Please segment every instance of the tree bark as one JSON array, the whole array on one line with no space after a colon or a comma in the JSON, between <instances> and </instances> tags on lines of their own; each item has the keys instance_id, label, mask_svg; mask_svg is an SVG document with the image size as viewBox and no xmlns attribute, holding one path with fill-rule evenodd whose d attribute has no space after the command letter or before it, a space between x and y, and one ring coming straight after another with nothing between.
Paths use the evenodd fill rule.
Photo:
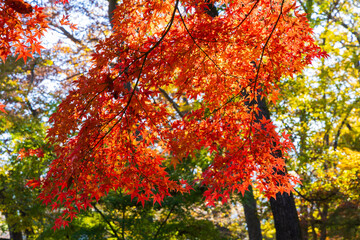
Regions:
<instances>
[{"instance_id":1,"label":"tree bark","mask_svg":"<svg viewBox=\"0 0 360 240\"><path fill-rule=\"evenodd\" d=\"M270 199L271 208L273 215L275 224L276 232L276 240L301 240L301 231L297 211L295 205L294 199L292 193L290 195L284 192L283 194L277 193L276 196L276 200L273 198Z\"/></svg>"},{"instance_id":2,"label":"tree bark","mask_svg":"<svg viewBox=\"0 0 360 240\"><path fill-rule=\"evenodd\" d=\"M23 240L23 236L21 231L16 231L15 228L14 224L10 224L8 220L8 215L7 213L3 214L5 215L5 219L7 223L10 236L10 239L13 240Z\"/></svg>"},{"instance_id":3,"label":"tree bark","mask_svg":"<svg viewBox=\"0 0 360 240\"><path fill-rule=\"evenodd\" d=\"M108 15L109 21L113 29L113 24L112 22L114 14L113 12L116 8L117 4L117 0L107 0L109 1L108 10Z\"/></svg>"},{"instance_id":4,"label":"tree bark","mask_svg":"<svg viewBox=\"0 0 360 240\"><path fill-rule=\"evenodd\" d=\"M276 195L276 199L272 198L270 200L271 208L273 215L275 225L276 233L276 240L302 240L300 224L296 208L294 199L292 194L282 193L284 194L278 193ZM247 104L251 106L256 103L257 103L259 110L255 117L255 122L260 122L262 118L270 119L270 112L268 107L266 103L266 99L258 95L255 100ZM277 151L277 157L282 157L282 153ZM277 174L283 174L285 173L279 172Z\"/></svg>"},{"instance_id":5,"label":"tree bark","mask_svg":"<svg viewBox=\"0 0 360 240\"><path fill-rule=\"evenodd\" d=\"M258 217L257 210L256 201L254 197L252 187L250 186L248 191L246 191L242 200L242 204L244 209L245 217L246 222L248 231L249 239L252 240L260 240L262 239L261 228L260 222Z\"/></svg>"},{"instance_id":6,"label":"tree bark","mask_svg":"<svg viewBox=\"0 0 360 240\"><path fill-rule=\"evenodd\" d=\"M329 206L326 202L323 208L323 209L320 214L321 216L321 220L322 222L320 228L320 240L326 240L327 236L327 226L328 212Z\"/></svg>"},{"instance_id":7,"label":"tree bark","mask_svg":"<svg viewBox=\"0 0 360 240\"><path fill-rule=\"evenodd\" d=\"M308 218L309 220L309 211L307 207L308 206L301 206L300 209L300 214L301 212L300 222L299 220L301 230L302 238L303 240L307 240L309 239L309 235L308 231L309 225Z\"/></svg>"},{"instance_id":8,"label":"tree bark","mask_svg":"<svg viewBox=\"0 0 360 240\"><path fill-rule=\"evenodd\" d=\"M276 199L272 198L270 200L271 208L273 215L276 231L276 240L300 240L302 239L299 219L296 208L294 198L292 192L290 195L284 192L283 194L279 193L276 194ZM266 99L262 98L258 95L256 99L256 103L258 104L259 111L254 121L259 122L264 116L266 119L270 119L270 112L268 107L266 103ZM282 157L282 153L277 151L278 157ZM280 172L277 174L285 174Z\"/></svg>"}]
</instances>

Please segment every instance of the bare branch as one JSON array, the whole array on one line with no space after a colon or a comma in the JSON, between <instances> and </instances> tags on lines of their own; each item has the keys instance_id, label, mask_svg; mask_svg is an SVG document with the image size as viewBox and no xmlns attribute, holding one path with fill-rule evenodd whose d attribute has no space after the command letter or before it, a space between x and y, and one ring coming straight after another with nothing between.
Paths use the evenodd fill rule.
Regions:
<instances>
[{"instance_id":1,"label":"bare branch","mask_svg":"<svg viewBox=\"0 0 360 240\"><path fill-rule=\"evenodd\" d=\"M181 112L177 103L170 97L166 91L161 88L159 88L160 91L167 100L171 103L173 107L180 116L181 117L183 118L184 117L184 113Z\"/></svg>"}]
</instances>

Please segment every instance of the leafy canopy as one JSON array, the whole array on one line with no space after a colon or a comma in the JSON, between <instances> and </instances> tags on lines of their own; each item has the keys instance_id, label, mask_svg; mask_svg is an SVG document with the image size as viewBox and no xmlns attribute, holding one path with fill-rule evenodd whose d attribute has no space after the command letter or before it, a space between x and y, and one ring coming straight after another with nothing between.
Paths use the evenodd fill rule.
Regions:
<instances>
[{"instance_id":1,"label":"leafy canopy","mask_svg":"<svg viewBox=\"0 0 360 240\"><path fill-rule=\"evenodd\" d=\"M1 35L0 40L0 57L4 63L8 55L18 54L18 59L23 58L26 64L27 58L32 56L34 52L40 53L41 49L43 48L40 44L40 39L48 26L48 21L45 20L46 16L43 12L43 9L36 6L34 8L29 4L21 0L4 0L0 2L0 31Z\"/></svg>"},{"instance_id":2,"label":"leafy canopy","mask_svg":"<svg viewBox=\"0 0 360 240\"><path fill-rule=\"evenodd\" d=\"M165 166L170 162L176 166L184 158L206 147L214 157L212 164L198 179L209 188L204 194L209 205L221 199L224 203L234 191L243 193L255 179L255 186L270 197L279 192L289 192L298 181L296 177L285 173L285 159L278 156L277 151L285 154L292 146L287 134L278 135L272 122L264 118L259 120L259 109L255 101L272 93L272 101L276 99L277 82L283 76L291 76L300 71L315 58L327 56L314 42L306 16L298 12L294 1L265 0L217 1L222 9L218 17L213 18L208 14L211 1L178 0L164 1L124 0L118 5L113 17L113 34L98 44L92 58L92 66L88 73L74 81L73 88L51 119L52 126L47 135L50 142L55 145L57 159L52 162L45 178L29 182L33 187L40 186L42 190L40 197L46 205L51 203L52 209L63 209L63 216L56 221L55 229L67 225L80 210L89 207L92 200L98 200L110 190L121 189L142 204L150 199L161 204L164 197L176 191L183 193L190 191L191 187L184 179L170 180ZM173 108L182 101L186 102L188 109L175 115ZM168 102L162 98L165 91Z\"/></svg>"}]
</instances>

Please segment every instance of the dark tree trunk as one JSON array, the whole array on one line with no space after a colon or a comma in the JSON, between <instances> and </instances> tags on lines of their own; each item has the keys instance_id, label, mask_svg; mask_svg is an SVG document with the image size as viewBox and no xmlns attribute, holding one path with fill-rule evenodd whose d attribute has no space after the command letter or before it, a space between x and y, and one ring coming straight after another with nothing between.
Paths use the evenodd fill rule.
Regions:
<instances>
[{"instance_id":1,"label":"dark tree trunk","mask_svg":"<svg viewBox=\"0 0 360 240\"><path fill-rule=\"evenodd\" d=\"M285 193L276 193L276 199L272 198L270 200L271 208L273 215L276 231L276 240L302 240L300 225L293 195ZM257 97L258 106L260 110L258 116L256 116L257 121L258 120L262 119L263 115L266 119L270 119L270 113L264 98ZM276 153L281 157L283 153ZM278 174L283 174L282 172Z\"/></svg>"},{"instance_id":2,"label":"dark tree trunk","mask_svg":"<svg viewBox=\"0 0 360 240\"><path fill-rule=\"evenodd\" d=\"M248 231L249 239L252 240L261 240L262 238L260 222L258 216L257 211L256 200L255 200L251 186L250 186L248 191L246 191L242 200L242 204L244 209L245 217Z\"/></svg>"},{"instance_id":3,"label":"dark tree trunk","mask_svg":"<svg viewBox=\"0 0 360 240\"><path fill-rule=\"evenodd\" d=\"M301 240L301 231L297 211L295 205L294 199L292 194L288 195L287 193L282 194L278 193L276 200L272 198L270 201L274 219L276 231L276 240ZM256 207L256 203L253 195L250 191L246 193L248 194L249 200L244 206L245 216L248 227L249 239L261 239L261 232L260 223L257 216ZM257 97L256 102L258 105L259 111L254 121L258 122L265 117L266 119L270 119L270 114L265 98ZM214 17L218 16L218 12L213 4L209 4L207 12L210 16ZM246 103L250 106L255 103L255 101ZM248 93L244 92L242 96L246 97ZM277 154L282 155L282 152ZM257 67L255 63L255 69Z\"/></svg>"},{"instance_id":4,"label":"dark tree trunk","mask_svg":"<svg viewBox=\"0 0 360 240\"><path fill-rule=\"evenodd\" d=\"M9 235L10 233L10 239L13 240L23 240L22 232L21 231L17 231L15 230L15 226L14 224L10 224L8 220L8 215L9 214L5 213L5 219L8 225Z\"/></svg>"},{"instance_id":5,"label":"dark tree trunk","mask_svg":"<svg viewBox=\"0 0 360 240\"><path fill-rule=\"evenodd\" d=\"M117 4L117 0L109 0L108 13L109 22L111 23L112 29L113 27L113 26L112 22L114 14L113 12L116 8Z\"/></svg>"},{"instance_id":6,"label":"dark tree trunk","mask_svg":"<svg viewBox=\"0 0 360 240\"><path fill-rule=\"evenodd\" d=\"M276 196L276 200L273 198L270 199L270 202L275 224L276 232L276 240L301 240L301 231L298 216L295 205L294 199L292 193L289 195L284 192L283 194L277 193Z\"/></svg>"},{"instance_id":7,"label":"dark tree trunk","mask_svg":"<svg viewBox=\"0 0 360 240\"><path fill-rule=\"evenodd\" d=\"M309 225L308 218L309 220L309 211L307 207L308 206L301 206L300 208L300 212L302 217L300 217L300 225L302 237L303 240L307 240L309 239L309 235L308 231Z\"/></svg>"},{"instance_id":8,"label":"dark tree trunk","mask_svg":"<svg viewBox=\"0 0 360 240\"><path fill-rule=\"evenodd\" d=\"M326 202L323 208L323 209L320 214L321 214L321 218L320 235L320 240L326 240L327 236L327 218L329 205Z\"/></svg>"},{"instance_id":9,"label":"dark tree trunk","mask_svg":"<svg viewBox=\"0 0 360 240\"><path fill-rule=\"evenodd\" d=\"M285 193L276 193L276 199L272 198L270 200L271 207L275 224L276 232L276 240L302 240L300 225L293 195ZM256 103L258 104L259 112L256 116L256 121L260 121L264 116L266 119L270 119L270 113L268 107L266 103L266 99L259 96L256 99ZM277 152L278 157L282 157L282 152ZM277 174L285 174L280 172Z\"/></svg>"},{"instance_id":10,"label":"dark tree trunk","mask_svg":"<svg viewBox=\"0 0 360 240\"><path fill-rule=\"evenodd\" d=\"M13 240L23 240L22 233L20 232L16 232L10 231L10 239Z\"/></svg>"}]
</instances>

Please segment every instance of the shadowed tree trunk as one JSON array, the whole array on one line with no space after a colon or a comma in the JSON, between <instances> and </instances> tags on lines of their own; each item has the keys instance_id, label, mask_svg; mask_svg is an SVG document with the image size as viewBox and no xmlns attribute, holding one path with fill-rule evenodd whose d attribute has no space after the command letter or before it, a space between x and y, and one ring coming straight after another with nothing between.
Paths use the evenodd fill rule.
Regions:
<instances>
[{"instance_id":1,"label":"shadowed tree trunk","mask_svg":"<svg viewBox=\"0 0 360 240\"><path fill-rule=\"evenodd\" d=\"M8 230L10 235L10 239L13 240L23 240L23 236L21 231L19 232L15 230L15 228L16 224L12 223L9 218L9 214L6 212L2 212L2 213L5 217L5 221L8 226ZM5 199L4 192L6 189L6 187L0 190L0 202L3 202Z\"/></svg>"},{"instance_id":2,"label":"shadowed tree trunk","mask_svg":"<svg viewBox=\"0 0 360 240\"><path fill-rule=\"evenodd\" d=\"M270 200L271 208L273 215L276 231L276 240L302 240L300 225L293 195L292 192L290 195L284 192L283 194L279 193L276 194L276 199L272 198ZM257 97L257 102L259 109L259 113L256 117L256 121L258 121L264 117L267 119L270 119L270 113L268 108L266 102L265 98ZM278 157L282 157L282 152L277 152ZM284 174L280 172L279 174Z\"/></svg>"},{"instance_id":3,"label":"shadowed tree trunk","mask_svg":"<svg viewBox=\"0 0 360 240\"><path fill-rule=\"evenodd\" d=\"M260 222L258 217L257 210L256 201L253 194L252 187L250 186L248 191L246 191L242 200L242 204L244 209L245 217L246 222L248 231L249 239L252 240L261 240L262 238Z\"/></svg>"},{"instance_id":4,"label":"shadowed tree trunk","mask_svg":"<svg viewBox=\"0 0 360 240\"><path fill-rule=\"evenodd\" d=\"M284 192L283 194L277 193L276 196L276 200L273 198L270 199L271 208L273 215L275 224L276 232L276 240L301 240L301 233L298 216L295 205L294 199L292 193L289 195Z\"/></svg>"},{"instance_id":5,"label":"shadowed tree trunk","mask_svg":"<svg viewBox=\"0 0 360 240\"><path fill-rule=\"evenodd\" d=\"M8 230L10 235L10 239L13 240L23 240L22 232L19 232L15 231L15 226L8 221L8 215L7 213L3 214L5 215L5 219L7 223L8 227Z\"/></svg>"}]
</instances>

